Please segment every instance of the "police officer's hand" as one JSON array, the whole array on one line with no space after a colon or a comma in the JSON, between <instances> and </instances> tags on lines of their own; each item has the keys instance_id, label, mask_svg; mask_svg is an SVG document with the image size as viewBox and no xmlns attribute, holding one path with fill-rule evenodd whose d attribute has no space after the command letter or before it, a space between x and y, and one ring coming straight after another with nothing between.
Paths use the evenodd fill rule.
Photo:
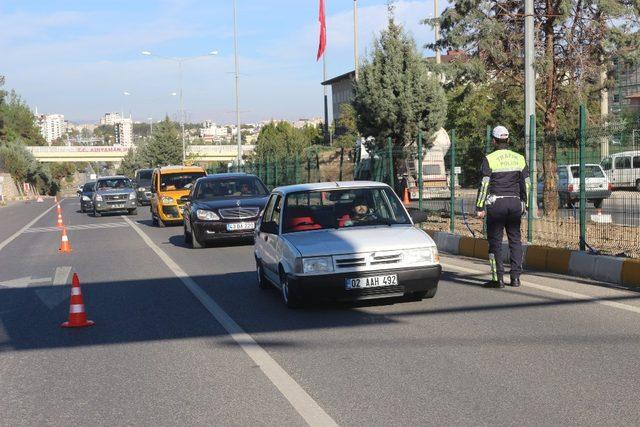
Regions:
<instances>
[{"instance_id":1,"label":"police officer's hand","mask_svg":"<svg viewBox=\"0 0 640 427\"><path fill-rule=\"evenodd\" d=\"M485 215L486 215L484 210L481 210L477 211L477 217L481 219L485 217Z\"/></svg>"}]
</instances>

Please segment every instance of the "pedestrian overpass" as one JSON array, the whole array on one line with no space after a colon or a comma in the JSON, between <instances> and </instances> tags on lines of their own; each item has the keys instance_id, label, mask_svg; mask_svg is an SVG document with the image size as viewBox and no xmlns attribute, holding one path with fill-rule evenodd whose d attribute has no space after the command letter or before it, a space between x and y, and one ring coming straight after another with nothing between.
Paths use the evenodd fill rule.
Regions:
<instances>
[{"instance_id":1,"label":"pedestrian overpass","mask_svg":"<svg viewBox=\"0 0 640 427\"><path fill-rule=\"evenodd\" d=\"M130 148L121 146L26 146L27 150L33 154L37 161L44 162L113 162L120 163L128 152ZM236 159L238 151L237 145L191 145L187 147L187 157L194 162L203 162L232 161ZM243 155L252 153L255 149L255 145L241 145Z\"/></svg>"}]
</instances>

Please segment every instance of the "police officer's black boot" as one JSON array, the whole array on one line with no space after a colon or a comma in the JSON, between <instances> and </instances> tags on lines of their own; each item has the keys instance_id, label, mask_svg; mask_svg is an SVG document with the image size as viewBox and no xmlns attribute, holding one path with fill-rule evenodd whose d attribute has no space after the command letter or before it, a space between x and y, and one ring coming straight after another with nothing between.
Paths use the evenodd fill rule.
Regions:
<instances>
[{"instance_id":1,"label":"police officer's black boot","mask_svg":"<svg viewBox=\"0 0 640 427\"><path fill-rule=\"evenodd\" d=\"M514 287L518 287L521 285L520 278L515 276L511 276L510 285L510 286Z\"/></svg>"},{"instance_id":2,"label":"police officer's black boot","mask_svg":"<svg viewBox=\"0 0 640 427\"><path fill-rule=\"evenodd\" d=\"M484 283L483 287L488 288L503 288L506 286L502 277L498 277L497 280L491 280Z\"/></svg>"}]
</instances>

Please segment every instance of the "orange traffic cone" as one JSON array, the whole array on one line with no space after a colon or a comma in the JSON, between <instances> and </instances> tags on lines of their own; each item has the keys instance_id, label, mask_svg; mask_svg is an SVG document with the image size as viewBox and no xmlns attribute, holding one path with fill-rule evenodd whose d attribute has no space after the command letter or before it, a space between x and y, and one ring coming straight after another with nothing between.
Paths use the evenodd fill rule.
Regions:
<instances>
[{"instance_id":1,"label":"orange traffic cone","mask_svg":"<svg viewBox=\"0 0 640 427\"><path fill-rule=\"evenodd\" d=\"M37 203L43 203L44 201L41 195L40 194L37 198Z\"/></svg>"},{"instance_id":2,"label":"orange traffic cone","mask_svg":"<svg viewBox=\"0 0 640 427\"><path fill-rule=\"evenodd\" d=\"M63 221L62 216L59 212L57 219L57 227L60 228L64 228L64 224Z\"/></svg>"},{"instance_id":3,"label":"orange traffic cone","mask_svg":"<svg viewBox=\"0 0 640 427\"><path fill-rule=\"evenodd\" d=\"M66 228L63 228L62 232L61 243L59 248L59 252L64 253L71 253L72 249L66 232Z\"/></svg>"},{"instance_id":4,"label":"orange traffic cone","mask_svg":"<svg viewBox=\"0 0 640 427\"><path fill-rule=\"evenodd\" d=\"M77 273L74 273L72 281L69 316L68 321L61 324L61 327L69 328L76 327L85 327L94 325L93 321L87 319L80 284Z\"/></svg>"},{"instance_id":5,"label":"orange traffic cone","mask_svg":"<svg viewBox=\"0 0 640 427\"><path fill-rule=\"evenodd\" d=\"M408 194L408 190L405 186L404 190L403 199L403 204L408 205L410 204L409 193Z\"/></svg>"},{"instance_id":6,"label":"orange traffic cone","mask_svg":"<svg viewBox=\"0 0 640 427\"><path fill-rule=\"evenodd\" d=\"M60 215L62 214L62 212L60 204L57 202L56 201L56 206L57 214Z\"/></svg>"}]
</instances>

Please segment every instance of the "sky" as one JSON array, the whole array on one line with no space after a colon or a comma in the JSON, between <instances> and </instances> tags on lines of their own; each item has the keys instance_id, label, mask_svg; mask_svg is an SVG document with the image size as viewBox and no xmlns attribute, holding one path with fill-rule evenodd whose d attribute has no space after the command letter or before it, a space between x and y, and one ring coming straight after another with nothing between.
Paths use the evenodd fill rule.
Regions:
<instances>
[{"instance_id":1,"label":"sky","mask_svg":"<svg viewBox=\"0 0 640 427\"><path fill-rule=\"evenodd\" d=\"M219 55L187 60L183 66L183 97L187 121L213 120L218 123L235 123L235 97L232 0L102 0L1 0L0 5L0 74L5 76L5 89L15 89L33 110L41 114L60 113L74 123L95 123L107 111L123 111L139 121L177 116L179 83L177 62L141 55L142 50L168 57L187 57L204 55L216 49ZM319 31L317 0L237 0L241 119L243 123L272 119L289 119L323 117L322 61L316 61ZM353 2L349 0L326 0L327 28L326 72L329 78L353 70ZM396 0L395 17L413 37L423 54L431 55L422 45L433 40L433 30L419 21L433 14L433 1ZM359 32L359 54L363 57L387 22L387 0L358 0Z\"/></svg>"}]
</instances>

